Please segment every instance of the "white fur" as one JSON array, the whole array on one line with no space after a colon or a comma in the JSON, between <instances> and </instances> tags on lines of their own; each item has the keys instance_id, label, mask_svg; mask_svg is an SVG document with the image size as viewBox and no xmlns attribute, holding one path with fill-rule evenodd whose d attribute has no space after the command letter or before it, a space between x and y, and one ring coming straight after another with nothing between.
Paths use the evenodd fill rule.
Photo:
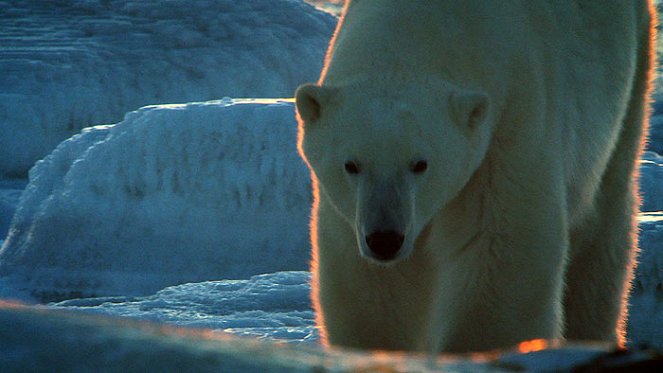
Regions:
<instances>
[{"instance_id":1,"label":"white fur","mask_svg":"<svg viewBox=\"0 0 663 373\"><path fill-rule=\"evenodd\" d=\"M353 0L346 5L318 85L301 86L296 97L300 124L299 147L313 174L315 198L311 227L313 246L313 299L325 340L330 344L362 348L431 351L466 351L505 347L532 338L592 339L616 342L622 339L625 305L636 247L634 217L637 207L635 162L641 150L653 62L652 48L654 15L647 1L493 1ZM394 229L405 234L404 244L393 260L381 262L372 257L364 236L377 229ZM425 158L429 166L425 172L413 174L411 164ZM356 162L361 172L351 175L343 169L346 161Z\"/></svg>"}]
</instances>

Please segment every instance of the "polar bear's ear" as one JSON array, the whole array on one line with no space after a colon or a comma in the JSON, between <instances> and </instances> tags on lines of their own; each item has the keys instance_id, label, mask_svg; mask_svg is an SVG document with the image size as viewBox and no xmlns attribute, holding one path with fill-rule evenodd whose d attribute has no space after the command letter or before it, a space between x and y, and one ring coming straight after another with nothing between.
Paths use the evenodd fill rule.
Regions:
<instances>
[{"instance_id":1,"label":"polar bear's ear","mask_svg":"<svg viewBox=\"0 0 663 373\"><path fill-rule=\"evenodd\" d=\"M297 112L301 119L306 123L316 122L322 115L332 93L329 88L309 83L300 86L296 92L295 97Z\"/></svg>"},{"instance_id":2,"label":"polar bear's ear","mask_svg":"<svg viewBox=\"0 0 663 373\"><path fill-rule=\"evenodd\" d=\"M465 91L463 92L453 92L450 96L450 110L452 118L460 125L471 131L481 126L486 119L488 108L488 96L482 93Z\"/></svg>"}]
</instances>

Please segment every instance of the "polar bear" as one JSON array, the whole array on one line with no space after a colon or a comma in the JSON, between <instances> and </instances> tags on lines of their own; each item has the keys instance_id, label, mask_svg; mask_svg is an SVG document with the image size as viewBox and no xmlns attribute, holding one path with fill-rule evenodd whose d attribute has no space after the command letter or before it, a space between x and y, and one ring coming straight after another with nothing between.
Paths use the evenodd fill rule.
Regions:
<instances>
[{"instance_id":1,"label":"polar bear","mask_svg":"<svg viewBox=\"0 0 663 373\"><path fill-rule=\"evenodd\" d=\"M296 91L299 151L312 172L314 195L311 224L313 284L312 295L324 343L355 348L439 352L475 351L504 347L534 338L623 342L626 302L636 254L637 163L643 144L654 65L653 48L655 15L651 1L453 1L349 0L345 6L318 84L305 84Z\"/></svg>"}]
</instances>

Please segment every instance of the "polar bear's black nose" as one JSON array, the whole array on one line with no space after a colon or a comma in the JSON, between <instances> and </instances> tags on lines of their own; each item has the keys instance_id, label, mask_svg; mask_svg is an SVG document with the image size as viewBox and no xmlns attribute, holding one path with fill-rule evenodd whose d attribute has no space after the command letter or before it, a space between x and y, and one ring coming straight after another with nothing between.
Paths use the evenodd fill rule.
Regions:
<instances>
[{"instance_id":1,"label":"polar bear's black nose","mask_svg":"<svg viewBox=\"0 0 663 373\"><path fill-rule=\"evenodd\" d=\"M396 231L378 231L366 236L366 242L369 247L375 256L376 259L386 261L393 259L403 244L404 236Z\"/></svg>"}]
</instances>

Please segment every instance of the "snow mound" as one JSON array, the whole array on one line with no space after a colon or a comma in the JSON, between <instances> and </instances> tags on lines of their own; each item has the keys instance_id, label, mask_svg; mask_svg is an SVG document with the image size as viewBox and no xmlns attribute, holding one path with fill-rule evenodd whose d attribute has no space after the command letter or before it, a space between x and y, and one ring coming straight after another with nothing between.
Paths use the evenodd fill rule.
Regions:
<instances>
[{"instance_id":1,"label":"snow mound","mask_svg":"<svg viewBox=\"0 0 663 373\"><path fill-rule=\"evenodd\" d=\"M271 274L258 275L246 280L228 280L185 284L166 288L153 295L145 297L123 297L71 299L50 306L56 308L64 308L107 315L128 317L160 322L176 326L211 329L227 332L237 335L290 343L314 342L318 340L317 332L314 326L314 314L310 302L309 272L279 272Z\"/></svg>"},{"instance_id":2,"label":"snow mound","mask_svg":"<svg viewBox=\"0 0 663 373\"><path fill-rule=\"evenodd\" d=\"M22 195L7 238L0 250L0 273L39 300L49 300L93 296L150 294L166 286L189 282L248 277L252 275L277 271L306 269L309 256L308 221L311 199L309 173L296 151L296 126L293 103L277 100L225 100L177 105L150 106L128 114L123 122L113 126L92 127L64 142L30 171L30 183Z\"/></svg>"},{"instance_id":3,"label":"snow mound","mask_svg":"<svg viewBox=\"0 0 663 373\"><path fill-rule=\"evenodd\" d=\"M174 0L155 2L132 0L112 0L96 1L78 0L56 1L0 1L0 141L0 176L23 176L35 161L46 155L60 142L90 125L118 122L125 113L146 105L210 100L225 97L291 97L299 83L317 80L328 42L336 23L336 18L300 0Z\"/></svg>"}]
</instances>

